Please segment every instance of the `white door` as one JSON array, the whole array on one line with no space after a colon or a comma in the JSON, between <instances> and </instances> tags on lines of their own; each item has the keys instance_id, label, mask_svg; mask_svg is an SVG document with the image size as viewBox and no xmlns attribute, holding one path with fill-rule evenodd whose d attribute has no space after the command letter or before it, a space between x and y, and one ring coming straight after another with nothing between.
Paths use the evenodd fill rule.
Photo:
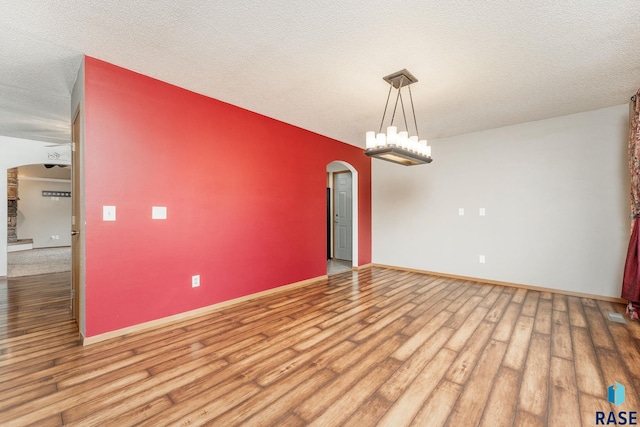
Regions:
<instances>
[{"instance_id":1,"label":"white door","mask_svg":"<svg viewBox=\"0 0 640 427\"><path fill-rule=\"evenodd\" d=\"M352 172L334 173L334 192L335 196L334 203L334 245L335 245L334 258L352 261Z\"/></svg>"}]
</instances>

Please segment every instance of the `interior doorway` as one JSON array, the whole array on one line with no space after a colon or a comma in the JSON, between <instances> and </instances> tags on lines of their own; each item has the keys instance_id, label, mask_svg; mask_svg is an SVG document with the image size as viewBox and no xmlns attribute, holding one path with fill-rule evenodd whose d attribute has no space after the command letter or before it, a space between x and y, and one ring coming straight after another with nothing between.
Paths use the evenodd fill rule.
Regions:
<instances>
[{"instance_id":1,"label":"interior doorway","mask_svg":"<svg viewBox=\"0 0 640 427\"><path fill-rule=\"evenodd\" d=\"M357 171L348 163L341 161L335 161L328 164L326 169L327 179L327 274L331 275L351 270L358 265L357 225L358 221L357 196L357 184L358 180Z\"/></svg>"},{"instance_id":2,"label":"interior doorway","mask_svg":"<svg viewBox=\"0 0 640 427\"><path fill-rule=\"evenodd\" d=\"M3 158L7 189L6 194L8 206L12 195L15 200L14 210L6 212L8 227L13 223L9 219L9 214L15 214L15 235L10 236L9 229L0 245L4 253L0 257L3 263L2 274L8 278L2 281L7 293L11 295L11 310L21 313L15 318L31 317L29 309L24 304L25 298L30 298L37 307L54 306L59 309L56 313L71 319L70 223L71 219L71 148L69 143L50 143L42 141L13 139L5 140L0 138L4 150L9 146L11 156ZM46 310L41 310L32 320L40 325L48 325L55 321L49 318ZM3 318L0 328L16 328L16 323ZM17 194L10 193L9 170L15 170L15 180L11 183ZM38 282L44 291L36 290L29 284ZM48 282L52 283L51 289L45 288ZM10 268L19 265L22 271Z\"/></svg>"},{"instance_id":3,"label":"interior doorway","mask_svg":"<svg viewBox=\"0 0 640 427\"><path fill-rule=\"evenodd\" d=\"M69 165L59 164L32 164L19 166L8 171L8 199L9 207L8 211L7 278L13 278L71 271L70 221L71 213L71 175Z\"/></svg>"},{"instance_id":4,"label":"interior doorway","mask_svg":"<svg viewBox=\"0 0 640 427\"><path fill-rule=\"evenodd\" d=\"M333 174L334 185L333 212L333 219L334 225L333 229L334 237L334 258L343 261L352 261L352 176L350 171L342 171Z\"/></svg>"},{"instance_id":5,"label":"interior doorway","mask_svg":"<svg viewBox=\"0 0 640 427\"><path fill-rule=\"evenodd\" d=\"M80 291L82 259L82 244L83 240L80 234L82 228L81 213L81 150L82 146L81 141L81 119L80 108L77 110L72 125L72 143L71 158L72 194L71 229L70 233L71 239L71 251L72 255L71 266L72 277L71 296L72 317L77 321L79 328L81 328L81 315L80 311L81 307L80 303L81 295Z\"/></svg>"}]
</instances>

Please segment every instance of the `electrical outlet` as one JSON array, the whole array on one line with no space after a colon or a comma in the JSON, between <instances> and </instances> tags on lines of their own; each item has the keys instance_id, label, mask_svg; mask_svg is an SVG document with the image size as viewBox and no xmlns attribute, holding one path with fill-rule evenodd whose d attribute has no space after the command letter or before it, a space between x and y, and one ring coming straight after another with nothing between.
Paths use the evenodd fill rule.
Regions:
<instances>
[{"instance_id":1,"label":"electrical outlet","mask_svg":"<svg viewBox=\"0 0 640 427\"><path fill-rule=\"evenodd\" d=\"M480 263L484 264L485 262L485 256L483 255L479 255L479 263Z\"/></svg>"},{"instance_id":2,"label":"electrical outlet","mask_svg":"<svg viewBox=\"0 0 640 427\"><path fill-rule=\"evenodd\" d=\"M201 286L200 285L200 275L195 275L193 276L192 277L192 286L193 288Z\"/></svg>"}]
</instances>

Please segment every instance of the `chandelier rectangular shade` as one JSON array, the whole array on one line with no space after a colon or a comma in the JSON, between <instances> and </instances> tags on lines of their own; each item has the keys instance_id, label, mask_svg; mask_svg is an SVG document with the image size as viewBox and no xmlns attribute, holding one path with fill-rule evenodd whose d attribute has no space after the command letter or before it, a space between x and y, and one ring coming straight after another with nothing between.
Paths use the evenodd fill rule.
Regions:
<instances>
[{"instance_id":1,"label":"chandelier rectangular shade","mask_svg":"<svg viewBox=\"0 0 640 427\"><path fill-rule=\"evenodd\" d=\"M380 159L408 166L423 164L432 162L431 158L426 156L416 155L416 153L396 147L391 147L387 147L379 148L366 151L366 155Z\"/></svg>"},{"instance_id":2,"label":"chandelier rectangular shade","mask_svg":"<svg viewBox=\"0 0 640 427\"><path fill-rule=\"evenodd\" d=\"M431 163L431 149L426 140L419 140L417 124L411 92L409 85L418 81L415 77L405 69L382 78L391 85L389 91L379 132L370 131L366 133L366 149L365 154L372 157L408 166L422 164ZM415 129L415 135L409 136L409 132L401 89L406 86L409 92L411 111L413 115ZM386 129L386 134L382 130L393 88L398 91L393 108L390 125ZM406 130L399 131L393 124L398 105L400 104Z\"/></svg>"}]
</instances>

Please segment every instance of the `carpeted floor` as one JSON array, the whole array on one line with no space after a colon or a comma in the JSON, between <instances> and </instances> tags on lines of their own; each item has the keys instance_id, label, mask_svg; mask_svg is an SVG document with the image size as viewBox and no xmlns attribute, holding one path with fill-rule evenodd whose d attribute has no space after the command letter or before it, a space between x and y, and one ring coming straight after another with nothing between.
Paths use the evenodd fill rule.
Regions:
<instances>
[{"instance_id":1,"label":"carpeted floor","mask_svg":"<svg viewBox=\"0 0 640 427\"><path fill-rule=\"evenodd\" d=\"M33 275L71 271L71 247L61 247L59 248L46 248L12 252L8 253L8 277L19 277Z\"/></svg>"}]
</instances>

